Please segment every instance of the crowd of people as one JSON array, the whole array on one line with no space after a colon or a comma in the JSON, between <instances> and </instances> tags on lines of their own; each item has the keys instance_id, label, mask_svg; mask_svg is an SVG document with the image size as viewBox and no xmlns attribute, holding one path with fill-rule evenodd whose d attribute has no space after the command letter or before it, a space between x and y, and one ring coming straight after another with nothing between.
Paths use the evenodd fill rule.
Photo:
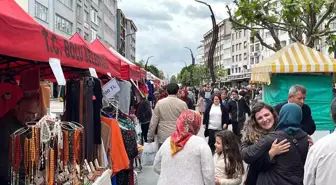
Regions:
<instances>
[{"instance_id":1,"label":"crowd of people","mask_svg":"<svg viewBox=\"0 0 336 185\"><path fill-rule=\"evenodd\" d=\"M288 99L282 103L273 107L260 101L255 101L256 97L261 95L260 90L250 86L245 90L208 88L201 88L200 90L181 88L176 84L168 84L158 95L159 99L156 103L150 121L146 121L149 126L148 133L143 134L146 142L154 142L154 135L158 136L159 149L154 162L154 171L160 175L158 185L174 184L213 185L239 185L243 183L247 185L329 185L334 184L335 177L331 175L336 171L333 165L336 160L335 134L330 134L313 145L311 135L315 132L316 128L310 108L305 102L307 91L302 85L293 85L289 90ZM336 122L336 99L331 104L331 118ZM204 136L208 138L208 144L204 138L197 136L202 125L205 129ZM228 130L228 125L232 125L232 131ZM244 163L249 164L246 169Z\"/></svg>"}]
</instances>

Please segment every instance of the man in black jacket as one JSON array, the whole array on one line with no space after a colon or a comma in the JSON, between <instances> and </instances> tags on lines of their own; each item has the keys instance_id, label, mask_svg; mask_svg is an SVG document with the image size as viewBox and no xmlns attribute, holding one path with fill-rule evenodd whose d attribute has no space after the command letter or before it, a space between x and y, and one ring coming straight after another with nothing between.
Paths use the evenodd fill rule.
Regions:
<instances>
[{"instance_id":1,"label":"man in black jacket","mask_svg":"<svg viewBox=\"0 0 336 185\"><path fill-rule=\"evenodd\" d=\"M316 126L311 114L311 110L309 106L306 104L304 104L306 97L306 92L307 92L305 87L301 85L296 85L298 84L294 85L290 88L288 96L288 101L279 104L274 107L278 114L279 114L280 111L283 105L287 104L288 102L291 103L295 103L299 105L302 109L302 117L301 126L302 130L306 132L308 135L312 135L315 131L316 130Z\"/></svg>"},{"instance_id":2,"label":"man in black jacket","mask_svg":"<svg viewBox=\"0 0 336 185\"><path fill-rule=\"evenodd\" d=\"M232 130L235 135L239 137L241 137L241 130L243 129L244 123L246 119L246 112L250 117L250 109L248 105L243 97L239 95L237 90L232 90L231 93L232 98L231 98L227 104L228 112L229 112L232 126Z\"/></svg>"}]
</instances>

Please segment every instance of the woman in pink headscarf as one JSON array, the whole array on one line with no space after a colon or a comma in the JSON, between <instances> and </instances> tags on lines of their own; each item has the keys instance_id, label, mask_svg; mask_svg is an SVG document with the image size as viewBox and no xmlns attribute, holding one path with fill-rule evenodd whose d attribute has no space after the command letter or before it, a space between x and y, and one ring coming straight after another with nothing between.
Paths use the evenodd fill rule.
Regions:
<instances>
[{"instance_id":1,"label":"woman in pink headscarf","mask_svg":"<svg viewBox=\"0 0 336 185\"><path fill-rule=\"evenodd\" d=\"M201 121L201 117L198 112L191 110L185 110L179 117L177 121L176 128L177 131L170 136L161 146L155 158L154 165L154 171L160 175L157 185L184 185L188 184L197 185L215 185L214 165L212 161L212 154L210 149L204 138L198 137L197 135L200 129Z\"/></svg>"}]
</instances>

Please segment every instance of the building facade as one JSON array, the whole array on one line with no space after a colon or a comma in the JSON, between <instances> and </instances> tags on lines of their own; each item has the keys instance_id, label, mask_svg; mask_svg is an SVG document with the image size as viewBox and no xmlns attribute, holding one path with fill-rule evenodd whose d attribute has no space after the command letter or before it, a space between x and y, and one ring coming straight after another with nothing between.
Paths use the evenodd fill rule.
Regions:
<instances>
[{"instance_id":1,"label":"building facade","mask_svg":"<svg viewBox=\"0 0 336 185\"><path fill-rule=\"evenodd\" d=\"M226 71L225 75L224 76L220 76L218 77L220 81L227 81L227 76L229 73L230 66L231 62L231 34L232 30L231 25L229 19L225 19L218 24L219 29L218 36L218 41L216 45L214 56L214 63L215 67L219 68ZM212 29L205 34L204 35L204 63L207 64L212 37Z\"/></svg>"},{"instance_id":2,"label":"building facade","mask_svg":"<svg viewBox=\"0 0 336 185\"><path fill-rule=\"evenodd\" d=\"M230 72L229 79L230 80L232 85L235 86L240 85L244 85L248 83L250 78L250 71L249 52L250 34L248 30L236 30L238 31L233 31L231 35L231 43L232 63L230 68Z\"/></svg>"},{"instance_id":3,"label":"building facade","mask_svg":"<svg viewBox=\"0 0 336 185\"><path fill-rule=\"evenodd\" d=\"M137 28L134 22L130 19L126 19L126 25L125 46L125 53L126 57L129 61L136 62L136 36Z\"/></svg>"},{"instance_id":4,"label":"building facade","mask_svg":"<svg viewBox=\"0 0 336 185\"><path fill-rule=\"evenodd\" d=\"M104 42L107 46L116 48L116 22L117 0L16 0L17 3L35 19L38 23L52 31L66 38L70 38L74 33L78 33L90 42L97 38Z\"/></svg>"},{"instance_id":5,"label":"building facade","mask_svg":"<svg viewBox=\"0 0 336 185\"><path fill-rule=\"evenodd\" d=\"M117 25L116 23L117 31L117 51L123 56L125 56L126 55L125 50L125 45L126 27L126 18L124 14L121 9L117 9Z\"/></svg>"},{"instance_id":6,"label":"building facade","mask_svg":"<svg viewBox=\"0 0 336 185\"><path fill-rule=\"evenodd\" d=\"M204 42L202 39L201 43L203 44L201 44L197 47L196 56L196 64L199 64L204 65L204 59L205 61L204 54Z\"/></svg>"}]
</instances>

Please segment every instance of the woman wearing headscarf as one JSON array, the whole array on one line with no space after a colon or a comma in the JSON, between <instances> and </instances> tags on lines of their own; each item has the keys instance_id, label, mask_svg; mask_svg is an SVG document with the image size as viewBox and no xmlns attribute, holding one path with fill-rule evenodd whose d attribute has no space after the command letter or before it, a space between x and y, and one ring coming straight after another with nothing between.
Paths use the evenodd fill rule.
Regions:
<instances>
[{"instance_id":1,"label":"woman wearing headscarf","mask_svg":"<svg viewBox=\"0 0 336 185\"><path fill-rule=\"evenodd\" d=\"M302 119L302 112L300 107L296 104L292 103L288 103L280 109L279 122L276 128L276 131L268 133L265 137L259 139L257 143L246 147L242 147L242 152L245 163L252 164L264 157L264 154L268 152L270 161L272 162L266 170L259 172L256 185L294 185L302 185L303 183L304 165L309 147L307 134L301 130L300 123ZM276 145L281 144L280 150L286 151L280 155L274 156L270 151L272 145ZM282 145L287 142L288 144Z\"/></svg>"},{"instance_id":2,"label":"woman wearing headscarf","mask_svg":"<svg viewBox=\"0 0 336 185\"><path fill-rule=\"evenodd\" d=\"M201 117L198 112L191 110L185 110L179 117L176 124L176 132L171 135L163 144L156 155L153 167L155 172L160 175L157 185L184 185L188 184L197 185L215 185L214 163L212 161L212 153L204 138L196 136L200 129L201 121Z\"/></svg>"},{"instance_id":3,"label":"woman wearing headscarf","mask_svg":"<svg viewBox=\"0 0 336 185\"><path fill-rule=\"evenodd\" d=\"M188 89L184 88L180 90L180 96L181 100L185 101L188 107L188 109L193 109L193 102L188 96L189 92L188 94Z\"/></svg>"}]
</instances>

